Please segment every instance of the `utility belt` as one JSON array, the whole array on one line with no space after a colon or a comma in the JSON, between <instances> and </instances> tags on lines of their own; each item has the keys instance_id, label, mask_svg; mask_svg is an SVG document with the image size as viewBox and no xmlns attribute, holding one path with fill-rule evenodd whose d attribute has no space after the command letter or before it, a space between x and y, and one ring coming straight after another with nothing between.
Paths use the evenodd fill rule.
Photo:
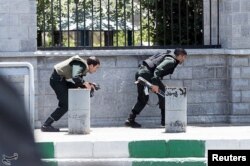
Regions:
<instances>
[{"instance_id":1,"label":"utility belt","mask_svg":"<svg viewBox=\"0 0 250 166\"><path fill-rule=\"evenodd\" d=\"M54 70L51 76L51 79L58 81L66 81L65 77L58 74L56 70L54 68Z\"/></svg>"}]
</instances>

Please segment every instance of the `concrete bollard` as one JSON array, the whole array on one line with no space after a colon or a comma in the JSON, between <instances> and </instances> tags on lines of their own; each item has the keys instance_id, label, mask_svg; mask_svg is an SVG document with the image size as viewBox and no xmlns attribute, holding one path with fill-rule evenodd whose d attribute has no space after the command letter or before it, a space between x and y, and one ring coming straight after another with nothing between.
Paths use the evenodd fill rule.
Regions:
<instances>
[{"instance_id":1,"label":"concrete bollard","mask_svg":"<svg viewBox=\"0 0 250 166\"><path fill-rule=\"evenodd\" d=\"M68 129L69 134L89 134L90 132L90 90L82 89L69 89L68 94L68 109L68 125L69 131Z\"/></svg>"},{"instance_id":2,"label":"concrete bollard","mask_svg":"<svg viewBox=\"0 0 250 166\"><path fill-rule=\"evenodd\" d=\"M186 88L166 88L165 95L165 124L166 124L165 128L165 132L169 133L186 132L187 120L187 99Z\"/></svg>"}]
</instances>

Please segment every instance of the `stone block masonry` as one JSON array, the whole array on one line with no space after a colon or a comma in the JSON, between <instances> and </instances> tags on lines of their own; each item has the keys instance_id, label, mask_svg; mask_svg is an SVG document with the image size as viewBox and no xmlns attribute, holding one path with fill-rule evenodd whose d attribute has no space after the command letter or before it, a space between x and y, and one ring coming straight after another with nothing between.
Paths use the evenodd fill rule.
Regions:
<instances>
[{"instance_id":1,"label":"stone block masonry","mask_svg":"<svg viewBox=\"0 0 250 166\"><path fill-rule=\"evenodd\" d=\"M249 11L249 1L247 0L220 0L220 35L221 33L220 40L223 48L224 48L245 49L250 48L249 35L249 28L250 28L249 24L250 18Z\"/></svg>"},{"instance_id":2,"label":"stone block masonry","mask_svg":"<svg viewBox=\"0 0 250 166\"><path fill-rule=\"evenodd\" d=\"M17 53L1 53L0 61L27 61L32 63L35 69L36 113L37 128L57 106L57 99L52 89L49 84L49 78L53 70L53 65L65 59L74 54L79 54L86 58L85 54L92 55L96 55L101 59L102 65L99 71L92 75L87 75L86 80L90 80L101 84L102 89L96 93L95 97L91 100L91 124L94 126L122 126L137 98L136 87L134 84L134 75L141 60L156 52L162 50L147 51L137 50L125 51L127 52L119 51L104 51L108 55L98 53L98 51L87 51L63 52L63 57L61 52L47 52L27 53L23 54ZM170 87L179 86L183 86L187 88L188 96L188 124L193 123L242 123L249 122L249 118L250 114L248 110L250 85L249 82L249 61L250 57L247 53L235 52L230 56L229 52L225 53L220 50L209 50L218 53L213 55L207 51L198 51L188 50L190 54L187 60L184 64L177 67L175 72L171 77L167 77L162 81ZM143 124L160 124L160 112L157 106L147 106L137 119ZM67 127L67 113L61 120L56 123L57 126L63 127ZM12 82L20 89L18 78L7 78ZM157 98L154 94L150 94L150 99L152 103L157 103ZM129 64L126 68L125 64Z\"/></svg>"},{"instance_id":3,"label":"stone block masonry","mask_svg":"<svg viewBox=\"0 0 250 166\"><path fill-rule=\"evenodd\" d=\"M136 101L137 97L137 91L134 83L135 79L135 73L139 64L142 60L155 53L163 50L145 51L141 52L141 50L136 51L132 50L121 51L117 50L109 50L106 54L98 55L98 51L86 51L64 52L38 52L30 58L26 57L18 58L3 54L0 61L30 61L34 64L36 72L35 71L36 107L36 120L37 128L52 112L57 106L57 100L53 90L49 84L49 79L55 64L77 53L84 58L88 55L95 55L99 57L101 61L101 69L92 75L88 74L85 80L96 82L101 84L101 90L97 91L91 101L91 126L122 126ZM198 53L192 54L189 49L190 55L185 63L177 67L171 78L168 76L162 81L169 86L186 87L188 96L188 123L223 123L227 122L229 103L228 103L230 94L228 92L229 87L228 78L228 56L219 54L215 55ZM142 124L151 124L160 125L160 111L158 106L146 106L138 119ZM63 127L67 127L67 113L61 120L55 123L56 126ZM157 96L151 93L150 100L153 103L157 103ZM241 93L240 87L236 86L236 91ZM246 102L248 94L244 94L244 101ZM235 115L241 116L239 113ZM236 67L241 69L242 68L238 66Z\"/></svg>"},{"instance_id":4,"label":"stone block masonry","mask_svg":"<svg viewBox=\"0 0 250 166\"><path fill-rule=\"evenodd\" d=\"M24 55L17 53L2 54L0 61L29 61L35 66L36 112L36 127L40 127L41 123L52 113L57 106L57 100L53 90L49 84L49 79L55 64L77 53L84 58L88 55L95 55L99 57L101 61L101 68L93 75L88 74L85 80L96 82L101 85L101 90L97 91L91 101L91 126L122 126L136 101L137 97L137 90L134 82L138 64L144 59L153 54L162 50L141 50L121 51L117 50L101 51L69 51L37 52L34 54L28 54ZM250 56L246 54L244 55L230 55L226 54L220 49L218 50L205 50L202 54L202 50L187 50L189 53L187 60L183 65L179 65L173 74L164 78L163 82L170 87L187 87L187 97L188 107L187 111L188 117L188 124L193 123L239 123L248 122L247 116L250 116L250 112L247 111L249 102L249 92L250 90L248 73ZM158 106L146 106L137 120L144 125L154 124L160 126L160 111ZM67 127L67 114L60 120L54 124L59 127ZM158 97L151 93L150 98L150 103L157 103ZM18 78L8 79L13 82L18 81ZM217 52L217 54L212 54L211 52Z\"/></svg>"},{"instance_id":5,"label":"stone block masonry","mask_svg":"<svg viewBox=\"0 0 250 166\"><path fill-rule=\"evenodd\" d=\"M137 98L136 87L133 83L138 64L147 57L157 52L166 51L164 50L153 49L111 50L53 51L43 52L37 51L36 37L37 29L36 0L0 0L0 61L27 61L32 63L35 69L36 117L37 127L40 127L40 123L54 110L57 105L56 97L49 85L49 78L53 70L53 65L73 55L78 54L84 57L88 55L94 55L100 57L102 64L101 68L95 75L88 75L86 79L100 83L102 88L91 101L91 106L92 110L91 115L91 124L102 126L122 126ZM189 56L187 60L182 66L178 66L172 77L166 77L163 81L169 86L183 86L187 88L188 96L188 123L239 123L250 122L249 104L250 78L250 53L248 49L250 48L250 33L249 29L250 13L249 0L219 0L220 8L219 20L220 22L220 43L223 49L204 49L188 50ZM160 124L160 112L158 108L147 106L138 119L142 124ZM204 45L209 44L210 31L208 26L210 21L209 8L209 0L204 0ZM212 44L217 44L217 0L212 0ZM67 127L67 114L55 125L63 127ZM150 93L150 98L153 103L157 103L157 97ZM20 89L21 85L17 82L16 86ZM14 82L18 80L11 80Z\"/></svg>"},{"instance_id":6,"label":"stone block masonry","mask_svg":"<svg viewBox=\"0 0 250 166\"><path fill-rule=\"evenodd\" d=\"M103 61L103 67L95 74L87 76L86 80L92 80L101 83L102 89L96 93L96 95L92 100L91 111L92 123L94 125L100 121L106 125L110 125L121 126L131 110L132 106L135 104L137 96L136 91L136 86L133 84L134 80L134 75L137 69L138 61L137 56L113 56L111 57L100 57ZM164 82L170 86L176 86L176 83L189 89L188 94L188 104L203 104L206 106L205 110L212 110L209 108L218 108L214 112L212 116L218 116L218 115L226 117L224 107L218 107L218 102L222 105L227 105L227 96L226 92L227 86L226 82L227 76L225 72L221 77L215 72L220 69L226 70L226 56L214 56L214 60L210 60L209 56L203 55L193 55L187 60L187 64L177 67L176 72L171 76L171 80L168 76ZM159 118L160 112L158 107L151 107L147 106L139 118L139 121L146 124L152 122L157 124L161 122ZM157 103L157 97L150 93L150 99L153 103ZM199 118L189 119L189 123L200 123ZM213 118L208 118L204 123L214 123ZM201 59L195 63L190 61L197 59ZM54 109L52 105L50 110L46 111L47 113ZM199 81L202 85L194 85ZM203 111L199 114L206 116ZM123 64L130 64L127 67ZM205 64L205 69L201 66ZM42 77L46 77L47 74L42 76ZM59 125L64 125L59 122ZM40 66L44 66L41 63ZM48 81L44 82L48 84Z\"/></svg>"},{"instance_id":7,"label":"stone block masonry","mask_svg":"<svg viewBox=\"0 0 250 166\"><path fill-rule=\"evenodd\" d=\"M37 25L36 16L36 5L35 1L31 0L1 0L0 5L0 27L1 25L0 32L0 52L31 52L36 51L37 47L36 36L36 29Z\"/></svg>"},{"instance_id":8,"label":"stone block masonry","mask_svg":"<svg viewBox=\"0 0 250 166\"><path fill-rule=\"evenodd\" d=\"M230 56L229 59L229 79L229 87L230 91L229 96L229 110L231 115L229 117L229 122L233 123L238 120L241 119L242 123L246 122L245 123L250 121L248 118L243 118L244 116L248 116L250 108L249 102L250 97L249 96L250 85L249 80L250 76L249 61L249 56L245 55L239 56L234 55L236 56ZM239 118L241 114L242 118Z\"/></svg>"}]
</instances>

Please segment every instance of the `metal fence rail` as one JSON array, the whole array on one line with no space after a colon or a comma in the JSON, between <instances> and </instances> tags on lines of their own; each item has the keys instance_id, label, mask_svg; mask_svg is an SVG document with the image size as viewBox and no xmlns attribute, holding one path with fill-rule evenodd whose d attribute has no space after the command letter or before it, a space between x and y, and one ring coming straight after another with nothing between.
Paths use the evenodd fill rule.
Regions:
<instances>
[{"instance_id":1,"label":"metal fence rail","mask_svg":"<svg viewBox=\"0 0 250 166\"><path fill-rule=\"evenodd\" d=\"M189 48L203 48L220 47L219 38L219 0L206 0L209 5L204 4L204 0L38 0L37 6L38 10L38 33L37 40L39 49L104 49L141 48L170 48L178 46ZM213 41L213 34L212 29L217 29L216 42ZM204 13L209 11L209 20L206 22ZM205 27L209 26L209 32L205 33ZM204 10L205 7L209 7L209 10ZM209 43L205 42L209 38ZM216 9L214 7L216 1ZM216 26L214 23L216 19Z\"/></svg>"},{"instance_id":2,"label":"metal fence rail","mask_svg":"<svg viewBox=\"0 0 250 166\"><path fill-rule=\"evenodd\" d=\"M28 118L30 122L30 124L33 130L35 127L34 123L35 119L35 98L34 73L34 69L32 65L28 62L0 62L0 75L20 75L24 76L24 102L26 109Z\"/></svg>"}]
</instances>

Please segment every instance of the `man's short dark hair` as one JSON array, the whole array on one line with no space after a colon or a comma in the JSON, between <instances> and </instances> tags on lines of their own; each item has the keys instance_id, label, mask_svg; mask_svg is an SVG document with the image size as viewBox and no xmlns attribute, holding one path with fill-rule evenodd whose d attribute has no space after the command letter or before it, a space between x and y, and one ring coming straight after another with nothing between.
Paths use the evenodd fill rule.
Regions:
<instances>
[{"instance_id":1,"label":"man's short dark hair","mask_svg":"<svg viewBox=\"0 0 250 166\"><path fill-rule=\"evenodd\" d=\"M99 59L94 56L92 56L87 59L87 64L90 65L97 66L95 65L100 65L100 63Z\"/></svg>"},{"instance_id":2,"label":"man's short dark hair","mask_svg":"<svg viewBox=\"0 0 250 166\"><path fill-rule=\"evenodd\" d=\"M181 48L176 48L174 52L175 56L182 55L180 54L187 55L187 53L185 49Z\"/></svg>"}]
</instances>

